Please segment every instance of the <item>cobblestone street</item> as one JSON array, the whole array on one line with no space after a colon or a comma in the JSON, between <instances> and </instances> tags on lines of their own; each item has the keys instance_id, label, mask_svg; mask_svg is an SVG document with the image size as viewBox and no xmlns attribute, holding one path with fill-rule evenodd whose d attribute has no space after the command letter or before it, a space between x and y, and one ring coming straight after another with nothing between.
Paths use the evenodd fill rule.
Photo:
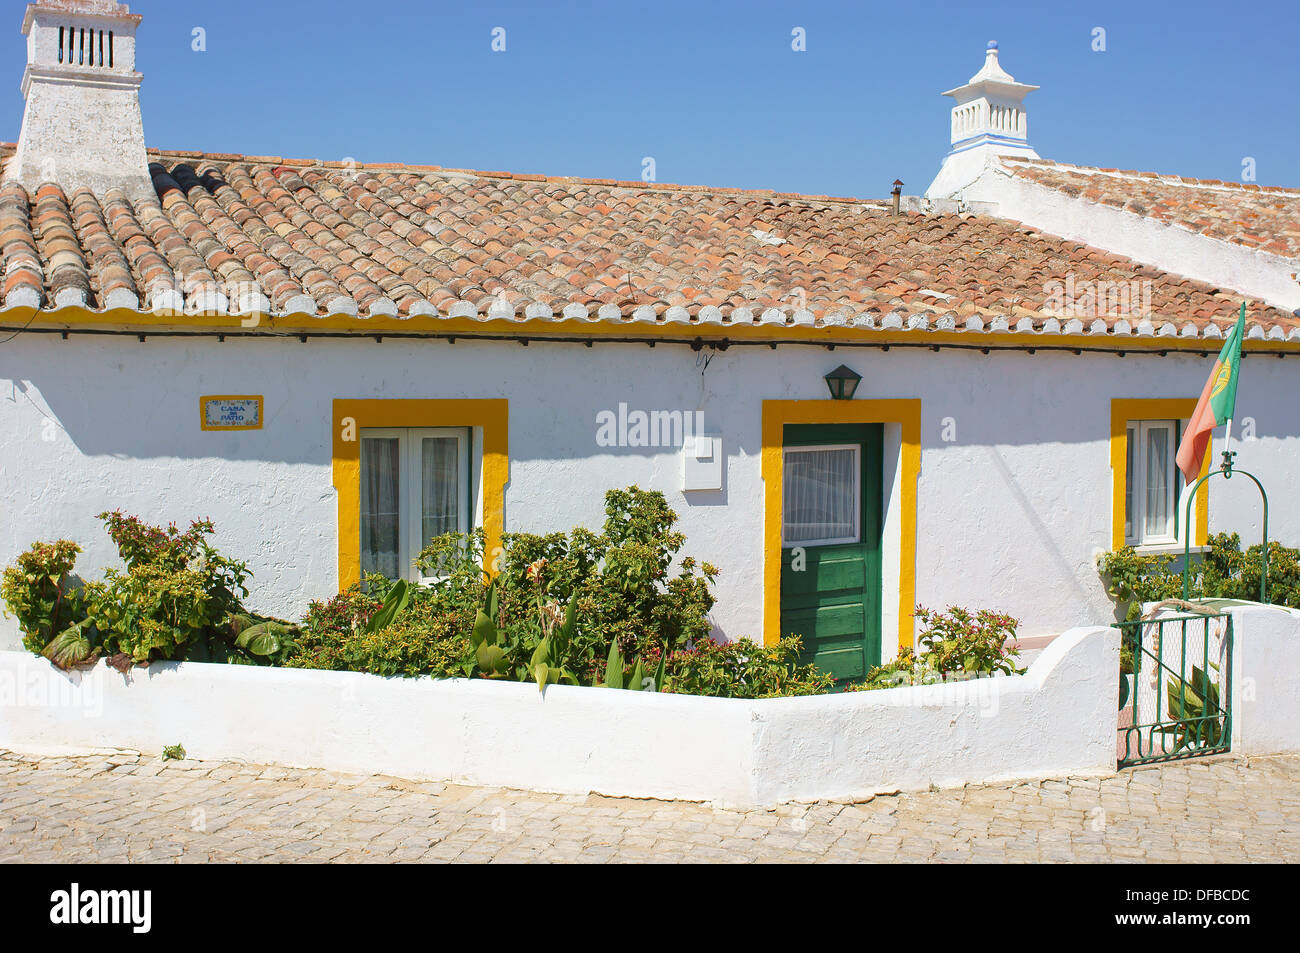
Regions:
<instances>
[{"instance_id":1,"label":"cobblestone street","mask_svg":"<svg viewBox=\"0 0 1300 953\"><path fill-rule=\"evenodd\" d=\"M1179 862L1300 861L1300 757L1199 759L1122 772L1109 780L1067 779L876 797L866 803L787 805L772 810L732 811L694 803L546 794L224 762L168 761L128 752L90 757L39 757L0 751L0 862L515 861L597 862L1122 861Z\"/></svg>"}]
</instances>

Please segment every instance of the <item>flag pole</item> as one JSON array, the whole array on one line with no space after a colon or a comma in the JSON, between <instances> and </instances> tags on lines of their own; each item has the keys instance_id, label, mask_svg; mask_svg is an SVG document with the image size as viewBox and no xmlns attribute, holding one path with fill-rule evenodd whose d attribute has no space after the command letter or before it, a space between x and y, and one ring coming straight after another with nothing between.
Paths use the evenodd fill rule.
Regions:
<instances>
[{"instance_id":1,"label":"flag pole","mask_svg":"<svg viewBox=\"0 0 1300 953\"><path fill-rule=\"evenodd\" d=\"M1233 417L1229 416L1227 420L1222 455L1222 468L1226 474L1230 475L1233 464L1233 455L1229 450L1232 429ZM1243 299L1240 310L1240 319L1244 321L1246 310L1246 303ZM1232 408L1232 412L1235 416L1235 399ZM1238 344L1239 351L1244 341Z\"/></svg>"}]
</instances>

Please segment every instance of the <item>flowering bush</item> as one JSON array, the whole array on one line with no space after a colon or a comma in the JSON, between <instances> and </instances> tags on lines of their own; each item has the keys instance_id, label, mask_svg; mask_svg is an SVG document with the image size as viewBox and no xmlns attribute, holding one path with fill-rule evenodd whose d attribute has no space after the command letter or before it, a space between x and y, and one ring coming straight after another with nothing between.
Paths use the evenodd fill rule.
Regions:
<instances>
[{"instance_id":1,"label":"flowering bush","mask_svg":"<svg viewBox=\"0 0 1300 953\"><path fill-rule=\"evenodd\" d=\"M223 556L205 538L215 531L211 521L196 519L184 533L173 524L163 528L116 511L99 514L127 569L107 569L104 578L76 590L67 583L79 547L73 542L37 543L5 572L0 594L25 631L24 646L64 667L85 664L102 654L118 658L121 664L188 658L205 661L270 663L284 658L293 628L286 623L247 613L242 604L249 575L246 564Z\"/></svg>"},{"instance_id":2,"label":"flowering bush","mask_svg":"<svg viewBox=\"0 0 1300 953\"><path fill-rule=\"evenodd\" d=\"M632 487L606 492L606 517L601 534L579 527L566 534L506 534L495 560L494 612L489 613L493 629L492 649L484 650L492 671L479 668L479 674L531 680L541 664L561 679L579 681L603 672L611 642L630 663L708 637L713 596L710 587L717 570L688 556L677 559L686 537L674 529L677 517L661 493ZM478 531L470 534L450 534L434 539L415 561L424 574L437 577L421 596L453 614L469 613L471 630L480 605L487 609L486 577L482 570L483 534ZM571 602L575 622L557 638ZM680 568L674 576L669 570L676 559Z\"/></svg>"},{"instance_id":3,"label":"flowering bush","mask_svg":"<svg viewBox=\"0 0 1300 953\"><path fill-rule=\"evenodd\" d=\"M894 661L871 669L862 682L846 687L848 691L870 690L964 679L997 674L1019 674L1023 672L1015 663L1019 656L1018 649L1008 649L1005 643L1014 638L1018 620L1008 615L987 610L972 611L959 607L950 607L945 613L918 607L914 616L925 627L918 639L919 653L904 647Z\"/></svg>"},{"instance_id":4,"label":"flowering bush","mask_svg":"<svg viewBox=\"0 0 1300 953\"><path fill-rule=\"evenodd\" d=\"M667 659L664 691L669 692L739 698L762 698L826 693L835 684L832 676L800 661L802 646L799 636L789 636L770 646L760 646L747 638L721 644L707 637L698 640L686 648L671 652ZM652 657L650 661L657 666L658 659Z\"/></svg>"},{"instance_id":5,"label":"flowering bush","mask_svg":"<svg viewBox=\"0 0 1300 953\"><path fill-rule=\"evenodd\" d=\"M7 567L0 578L0 597L16 618L23 635L23 644L28 650L39 654L58 632L85 617L78 593L67 582L81 548L73 541L59 540L51 543L37 542L19 556L16 565Z\"/></svg>"},{"instance_id":6,"label":"flowering bush","mask_svg":"<svg viewBox=\"0 0 1300 953\"><path fill-rule=\"evenodd\" d=\"M473 618L468 609L450 611L422 587L412 588L413 598L392 623L376 630L368 624L383 603L376 593L384 591L383 579L370 579L371 590L363 593L357 585L327 601L313 601L305 615L294 652L285 663L288 667L363 672L388 676L468 676L466 665L473 657L466 634Z\"/></svg>"}]
</instances>

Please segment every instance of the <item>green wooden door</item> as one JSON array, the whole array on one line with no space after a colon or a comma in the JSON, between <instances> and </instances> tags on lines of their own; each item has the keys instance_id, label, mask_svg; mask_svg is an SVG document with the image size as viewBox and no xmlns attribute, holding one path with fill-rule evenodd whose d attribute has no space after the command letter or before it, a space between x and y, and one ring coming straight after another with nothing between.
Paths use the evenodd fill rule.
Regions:
<instances>
[{"instance_id":1,"label":"green wooden door","mask_svg":"<svg viewBox=\"0 0 1300 953\"><path fill-rule=\"evenodd\" d=\"M844 424L840 425L788 425L784 427L782 569L780 611L782 635L797 634L803 638L806 659L841 681L859 678L881 661L881 482L883 427L879 424Z\"/></svg>"}]
</instances>

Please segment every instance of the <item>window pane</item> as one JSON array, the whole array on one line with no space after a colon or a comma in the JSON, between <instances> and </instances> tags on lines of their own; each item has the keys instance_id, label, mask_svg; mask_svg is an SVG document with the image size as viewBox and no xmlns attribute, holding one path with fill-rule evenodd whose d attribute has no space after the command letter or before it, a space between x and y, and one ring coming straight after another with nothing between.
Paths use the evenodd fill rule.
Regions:
<instances>
[{"instance_id":1,"label":"window pane","mask_svg":"<svg viewBox=\"0 0 1300 953\"><path fill-rule=\"evenodd\" d=\"M1134 463L1137 446L1138 435L1135 427L1127 427L1126 449L1127 453L1125 483L1125 540L1130 540L1134 538L1133 524L1134 479Z\"/></svg>"},{"instance_id":2,"label":"window pane","mask_svg":"<svg viewBox=\"0 0 1300 953\"><path fill-rule=\"evenodd\" d=\"M826 450L786 450L784 469L784 541L788 544L814 540L857 541L857 511L859 503L858 472L858 455L855 448Z\"/></svg>"},{"instance_id":3,"label":"window pane","mask_svg":"<svg viewBox=\"0 0 1300 953\"><path fill-rule=\"evenodd\" d=\"M453 437L428 437L421 440L422 509L421 514L421 538L417 548L424 548L433 537L461 530L458 519L461 488L459 484L459 441Z\"/></svg>"},{"instance_id":4,"label":"window pane","mask_svg":"<svg viewBox=\"0 0 1300 953\"><path fill-rule=\"evenodd\" d=\"M1147 430L1146 455L1146 478L1144 536L1170 536L1170 504L1169 493L1171 485L1170 434L1168 429L1160 427Z\"/></svg>"},{"instance_id":5,"label":"window pane","mask_svg":"<svg viewBox=\"0 0 1300 953\"><path fill-rule=\"evenodd\" d=\"M361 509L360 518L361 540L361 568L363 573L374 572L393 578L401 577L399 553L399 442L397 438L363 438L361 442Z\"/></svg>"}]
</instances>

